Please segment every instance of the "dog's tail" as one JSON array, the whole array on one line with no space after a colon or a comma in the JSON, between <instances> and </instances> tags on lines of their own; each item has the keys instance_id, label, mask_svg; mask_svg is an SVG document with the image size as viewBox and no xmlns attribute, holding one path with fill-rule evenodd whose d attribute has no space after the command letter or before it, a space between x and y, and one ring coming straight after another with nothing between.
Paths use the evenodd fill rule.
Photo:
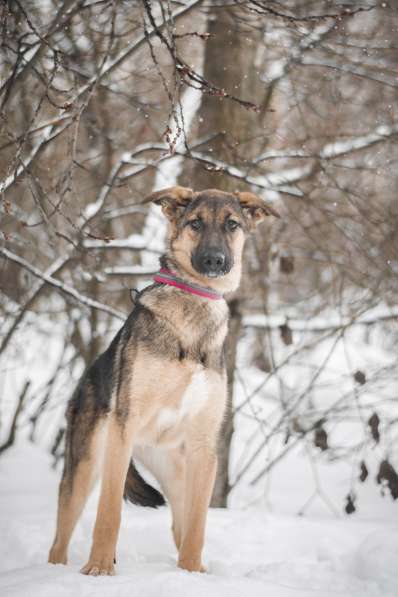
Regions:
<instances>
[{"instance_id":1,"label":"dog's tail","mask_svg":"<svg viewBox=\"0 0 398 597\"><path fill-rule=\"evenodd\" d=\"M130 461L124 489L124 494L123 496L125 500L137 505L155 508L165 504L165 500L163 496L159 491L148 484L141 476L135 467L133 461Z\"/></svg>"}]
</instances>

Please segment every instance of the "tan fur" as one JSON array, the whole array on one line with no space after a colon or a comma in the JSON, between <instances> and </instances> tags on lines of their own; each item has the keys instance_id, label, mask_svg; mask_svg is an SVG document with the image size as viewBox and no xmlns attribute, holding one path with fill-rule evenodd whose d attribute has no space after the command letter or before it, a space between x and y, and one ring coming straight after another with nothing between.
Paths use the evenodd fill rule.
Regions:
<instances>
[{"instance_id":1,"label":"tan fur","mask_svg":"<svg viewBox=\"0 0 398 597\"><path fill-rule=\"evenodd\" d=\"M170 505L172 513L172 531L175 544L178 552L180 546L183 526L184 504L185 466L185 448L181 445L177 448L172 444L167 446L163 445L157 446L135 446L133 454L158 481Z\"/></svg>"},{"instance_id":2,"label":"tan fur","mask_svg":"<svg viewBox=\"0 0 398 597\"><path fill-rule=\"evenodd\" d=\"M178 259L179 263L187 274L189 279L196 283L203 284L203 278L196 272L192 266L189 256L196 245L195 235L187 227L173 239L174 226L171 222L170 246L173 253ZM245 239L244 231L238 230L232 239L231 248L235 258L234 265L230 273L226 276L214 279L209 283L207 279L206 284L210 286L215 290L221 293L233 292L239 285L242 267L242 251ZM202 210L197 210L192 216L201 215L205 222L207 214Z\"/></svg>"},{"instance_id":3,"label":"tan fur","mask_svg":"<svg viewBox=\"0 0 398 597\"><path fill-rule=\"evenodd\" d=\"M262 220L266 216L271 215L275 217L280 217L280 215L276 209L268 203L254 194L250 192L236 192L240 205L245 209L249 210L253 224L253 227Z\"/></svg>"},{"instance_id":4,"label":"tan fur","mask_svg":"<svg viewBox=\"0 0 398 597\"><path fill-rule=\"evenodd\" d=\"M213 488L217 468L216 445L226 403L226 375L222 359L222 349L227 332L228 309L225 300L212 300L184 293L169 286L161 286L144 293L140 299L141 319L137 322L137 342L130 328L122 329L114 355L114 369L119 375L119 382L114 380L108 409L97 419L93 398L96 386L89 376L83 380L82 391L87 398L79 407L79 394L69 409L69 453L60 487L57 532L49 556L51 563L67 563L67 545L100 467L102 475L101 491L90 556L81 572L91 575L113 574L116 545L120 523L122 498L127 472L132 455L155 475L170 504L173 518L172 529L178 553L178 566L190 571L203 571L201 556L203 546L207 512ZM188 281L207 286L222 293L236 289L240 280L245 231L269 212L252 193L228 194L213 190L199 193L178 186L154 193L150 199L160 204L170 223L168 252L173 266ZM199 218L225 237L233 257L233 265L227 274L214 278L206 277L194 269L190 256L198 245L198 236L188 224L181 225L181 220L188 212L189 218ZM229 232L224 224L230 216L241 223L240 228ZM148 332L141 322L156 321L158 327ZM87 438L73 435L73 427L87 431Z\"/></svg>"},{"instance_id":5,"label":"tan fur","mask_svg":"<svg viewBox=\"0 0 398 597\"><path fill-rule=\"evenodd\" d=\"M93 537L93 542L88 563L81 569L82 573L92 575L113 575L116 544L120 525L122 500L124 483L131 456L134 433L136 429L135 421L131 419L126 427L122 427L112 415L109 421L100 497Z\"/></svg>"},{"instance_id":6,"label":"tan fur","mask_svg":"<svg viewBox=\"0 0 398 597\"><path fill-rule=\"evenodd\" d=\"M98 476L100 463L103 452L104 425L100 423L94 433L89 450L88 457L80 462L75 473L72 486L70 486L67 479L63 478L60 485L58 505L57 530L55 538L49 554L49 563L67 563L67 550L70 539L78 519L83 509L89 494Z\"/></svg>"}]
</instances>

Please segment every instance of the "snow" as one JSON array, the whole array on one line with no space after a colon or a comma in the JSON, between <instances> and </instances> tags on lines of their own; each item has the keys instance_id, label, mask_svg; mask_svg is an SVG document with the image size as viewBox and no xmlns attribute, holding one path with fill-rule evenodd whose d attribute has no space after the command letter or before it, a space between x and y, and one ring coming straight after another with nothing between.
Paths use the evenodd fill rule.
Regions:
<instances>
[{"instance_id":1,"label":"snow","mask_svg":"<svg viewBox=\"0 0 398 597\"><path fill-rule=\"evenodd\" d=\"M294 182L301 179L308 174L307 167L301 168L287 169L279 172L271 173L264 175L248 175L240 169L220 160L209 156L198 151L190 151L193 158L209 162L212 167L227 173L234 178L244 180L247 184L267 190L267 199L271 201L279 199L279 192L288 194L297 197L303 197L303 192L295 186L283 184L286 182Z\"/></svg>"},{"instance_id":2,"label":"snow","mask_svg":"<svg viewBox=\"0 0 398 597\"><path fill-rule=\"evenodd\" d=\"M337 520L319 517L315 519L269 514L260 507L241 510L210 510L204 560L208 570L208 574L188 573L175 567L176 556L170 533L170 514L167 507L155 511L124 504L117 554L117 575L113 577L88 578L78 572L88 555L98 496L98 489L91 497L76 530L71 545L69 566L46 564L47 553L54 530L57 489L59 474L51 470L48 455L39 447L26 442L11 449L2 457L0 476L0 594L8 597L87 596L91 595L157 597L179 596L278 597L395 597L398 593L398 523L394 521L365 521L352 518Z\"/></svg>"},{"instance_id":3,"label":"snow","mask_svg":"<svg viewBox=\"0 0 398 597\"><path fill-rule=\"evenodd\" d=\"M376 128L374 132L364 136L351 138L344 141L341 141L328 144L320 151L320 158L327 158L338 157L346 153L361 149L366 148L373 144L378 142L387 137L395 135L398 131L398 124L394 123L392 126L381 125Z\"/></svg>"},{"instance_id":4,"label":"snow","mask_svg":"<svg viewBox=\"0 0 398 597\"><path fill-rule=\"evenodd\" d=\"M267 72L263 75L268 84L274 84L282 79L288 72L293 65L303 61L304 54L315 47L321 41L324 36L328 34L333 27L332 22L326 22L316 27L309 33L301 38L299 44L294 46L289 49L289 55L278 60L274 60L267 65ZM271 27L271 31L266 33L268 40L275 45L275 42L271 39L274 33ZM285 43L290 44L290 40L286 39ZM277 38L281 38L279 34Z\"/></svg>"},{"instance_id":5,"label":"snow","mask_svg":"<svg viewBox=\"0 0 398 597\"><path fill-rule=\"evenodd\" d=\"M109 578L87 578L78 572L88 557L99 489L93 493L72 540L69 566L46 565L47 554L54 531L59 470L53 472L48 451L64 412L65 402L76 382L67 367L56 383L55 398L36 428L36 445L28 442L30 413L36 410L47 383L62 358L67 363L71 354L62 355L66 320L58 322L30 313L19 333L19 343L3 367L1 377L3 434L7 432L9 419L6 415L28 372L32 382L33 410L24 412L18 434L18 444L0 457L0 595L13 596L88 595L177 597L181 595L298 597L396 597L398 593L398 536L397 505L388 494L383 498L375 481L378 464L389 444L370 445L366 452L354 452L352 458L331 461L327 453L308 455L311 438L294 446L260 482L253 485L253 480L269 462L291 444L285 445L283 431L275 435L232 492L229 509L210 511L204 558L209 574L190 574L176 569L176 556L170 532L170 514L167 508L154 511L125 505L118 547L117 577ZM304 424L321 415L344 395L348 396L346 419L327 429L331 448L354 445L363 438L363 425L350 416L360 399L365 420L370 411L396 413L397 380L391 375L372 381L374 372L392 365L396 357L382 328L365 341L366 326L358 325L346 330L345 339L338 342L314 389L312 410L303 404L295 411L296 419ZM276 424L281 415L278 371L270 376L249 365L249 328L239 347L235 431L232 450L231 479L233 483L253 453ZM328 337L307 351L303 360L290 358L293 351L307 343L313 331L294 331L294 344L287 348L278 338L278 331L273 331L276 363L286 362L281 373L284 387L283 394L293 404L305 389L319 364L324 362L333 343ZM365 458L369 471L367 483L351 483L360 458ZM353 488L357 496L357 512L348 517L343 512L345 495ZM366 371L368 382L360 388L353 387L352 374L357 368ZM385 305L362 317L383 317L390 313ZM242 406L246 398L261 386L261 390ZM330 313L325 315L325 323L334 321Z\"/></svg>"},{"instance_id":6,"label":"snow","mask_svg":"<svg viewBox=\"0 0 398 597\"><path fill-rule=\"evenodd\" d=\"M287 323L292 330L298 330L315 331L319 332L334 329L338 330L343 327L353 325L366 325L391 319L396 319L398 316L398 306L378 305L377 307L370 309L366 312L350 318L328 313L328 315L323 317L312 317L308 319L302 319L288 318L287 315L281 315L275 314L271 315L259 314L253 314L245 315L243 320L245 327L257 327L273 329L277 328Z\"/></svg>"},{"instance_id":7,"label":"snow","mask_svg":"<svg viewBox=\"0 0 398 597\"><path fill-rule=\"evenodd\" d=\"M84 244L85 248L93 249L94 248L99 249L114 248L125 249L123 248L137 250L147 248L145 244L145 239L142 235L138 234L133 234L128 237L123 239L102 240L90 239L85 239Z\"/></svg>"},{"instance_id":8,"label":"snow","mask_svg":"<svg viewBox=\"0 0 398 597\"><path fill-rule=\"evenodd\" d=\"M118 266L104 268L104 273L107 275L142 275L149 276L157 273L159 269L159 265L155 262L153 266L136 265Z\"/></svg>"}]
</instances>

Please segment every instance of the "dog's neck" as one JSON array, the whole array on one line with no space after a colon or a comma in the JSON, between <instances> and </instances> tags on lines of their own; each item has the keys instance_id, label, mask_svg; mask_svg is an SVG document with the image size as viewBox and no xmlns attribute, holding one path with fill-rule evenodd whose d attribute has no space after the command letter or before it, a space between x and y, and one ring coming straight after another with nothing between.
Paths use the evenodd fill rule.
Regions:
<instances>
[{"instance_id":1,"label":"dog's neck","mask_svg":"<svg viewBox=\"0 0 398 597\"><path fill-rule=\"evenodd\" d=\"M240 261L234 272L226 276L222 276L214 278L209 278L198 273L194 272L186 271L170 253L166 253L160 257L160 266L171 271L178 277L182 279L185 283L200 286L222 296L226 293L233 292L239 286L240 278Z\"/></svg>"},{"instance_id":2,"label":"dog's neck","mask_svg":"<svg viewBox=\"0 0 398 597\"><path fill-rule=\"evenodd\" d=\"M173 271L166 268L161 268L159 272L154 277L154 281L159 284L168 285L183 291L183 292L204 298L210 300L223 300L223 295L207 287L205 287L192 283L188 283L182 278L176 275Z\"/></svg>"},{"instance_id":3,"label":"dog's neck","mask_svg":"<svg viewBox=\"0 0 398 597\"><path fill-rule=\"evenodd\" d=\"M169 285L179 289L186 293L198 296L210 300L223 300L223 294L213 289L208 285L199 284L198 281L186 272L172 259L165 255L163 255L160 259L161 270L154 276L154 282L161 284Z\"/></svg>"}]
</instances>

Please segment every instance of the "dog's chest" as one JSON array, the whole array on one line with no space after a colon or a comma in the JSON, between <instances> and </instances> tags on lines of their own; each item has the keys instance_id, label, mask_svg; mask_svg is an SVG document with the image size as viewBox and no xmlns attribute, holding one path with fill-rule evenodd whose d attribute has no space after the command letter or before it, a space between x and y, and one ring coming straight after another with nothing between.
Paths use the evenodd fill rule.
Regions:
<instances>
[{"instance_id":1,"label":"dog's chest","mask_svg":"<svg viewBox=\"0 0 398 597\"><path fill-rule=\"evenodd\" d=\"M139 344L132 377L133 385L131 395L139 413L140 425L137 440L138 445L177 445L183 442L188 429L198 420L205 428L223 407L224 399L225 374L222 359L222 348L227 330L227 307L224 301L215 301L210 304L193 301L177 295L178 299L174 300L172 289L162 289L160 296L165 300L160 300L159 296L148 295L144 303L155 316L159 324L150 342Z\"/></svg>"},{"instance_id":2,"label":"dog's chest","mask_svg":"<svg viewBox=\"0 0 398 597\"><path fill-rule=\"evenodd\" d=\"M205 370L199 370L192 375L191 380L185 389L182 395L173 406L167 406L160 408L155 417L154 423L155 427L154 431L157 435L159 440L165 440L168 435L172 435L173 431L178 433L183 431L182 427L205 407L210 397L211 389L206 374Z\"/></svg>"},{"instance_id":3,"label":"dog's chest","mask_svg":"<svg viewBox=\"0 0 398 597\"><path fill-rule=\"evenodd\" d=\"M146 400L147 404L143 405L140 429L137 436L137 444L144 446L154 446L158 445L175 446L182 444L192 425L198 422L205 427L217 411L223 408L223 399L224 377L220 374L207 370L203 367L198 365L191 367L191 371L183 371L183 368L169 363L168 375L163 380L158 378L156 386L151 387L152 393Z\"/></svg>"}]
</instances>

